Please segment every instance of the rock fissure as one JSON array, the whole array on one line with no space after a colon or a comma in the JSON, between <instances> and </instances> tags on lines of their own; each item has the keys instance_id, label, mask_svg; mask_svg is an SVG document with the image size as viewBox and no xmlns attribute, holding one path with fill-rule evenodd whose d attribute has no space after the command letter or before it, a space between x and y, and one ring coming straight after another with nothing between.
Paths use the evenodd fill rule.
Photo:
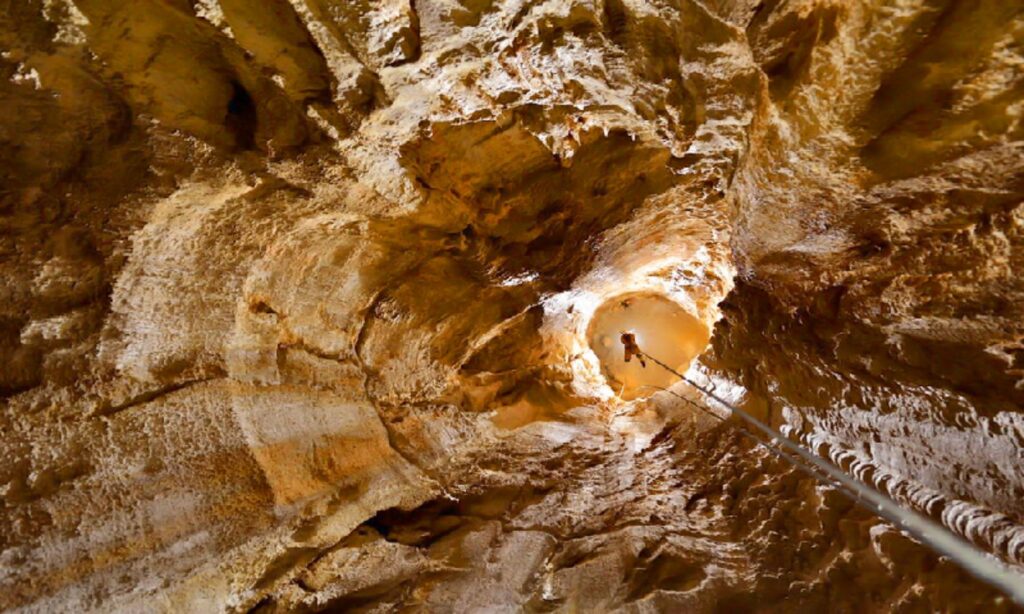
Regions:
<instances>
[{"instance_id":1,"label":"rock fissure","mask_svg":"<svg viewBox=\"0 0 1024 614\"><path fill-rule=\"evenodd\" d=\"M137 394L126 400L118 403L101 403L93 413L92 416L108 418L125 411L151 403L163 397L177 393L183 390L217 380L223 380L225 375L193 379L167 385L162 387Z\"/></svg>"}]
</instances>

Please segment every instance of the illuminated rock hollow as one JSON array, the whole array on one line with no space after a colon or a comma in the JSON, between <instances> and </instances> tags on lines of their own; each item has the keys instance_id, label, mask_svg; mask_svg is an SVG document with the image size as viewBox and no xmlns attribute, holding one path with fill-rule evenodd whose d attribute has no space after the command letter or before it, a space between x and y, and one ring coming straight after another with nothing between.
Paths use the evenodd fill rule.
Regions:
<instances>
[{"instance_id":1,"label":"illuminated rock hollow","mask_svg":"<svg viewBox=\"0 0 1024 614\"><path fill-rule=\"evenodd\" d=\"M1024 207L1024 16L1018 3L999 0L910 2L662 0L12 0L0 6L0 395L0 609L136 611L650 611L1009 610L993 591L669 393L625 392L591 345L605 311L630 295L677 305L695 332L711 331L707 352L704 339L644 319L632 326L666 331L664 353L682 336L694 343L670 361L903 503L929 514L1009 564L1024 564Z\"/></svg>"},{"instance_id":2,"label":"illuminated rock hollow","mask_svg":"<svg viewBox=\"0 0 1024 614\"><path fill-rule=\"evenodd\" d=\"M650 396L660 389L667 389L678 383L678 377L652 362L648 370L647 360L641 361L637 359L626 361L621 335L628 332L633 335L639 348L657 358L667 366L679 372L685 372L693 359L706 349L709 339L708 328L678 304L659 294L633 294L610 297L593 315L588 332L591 348L599 361L608 384L621 399L629 399Z\"/></svg>"}]
</instances>

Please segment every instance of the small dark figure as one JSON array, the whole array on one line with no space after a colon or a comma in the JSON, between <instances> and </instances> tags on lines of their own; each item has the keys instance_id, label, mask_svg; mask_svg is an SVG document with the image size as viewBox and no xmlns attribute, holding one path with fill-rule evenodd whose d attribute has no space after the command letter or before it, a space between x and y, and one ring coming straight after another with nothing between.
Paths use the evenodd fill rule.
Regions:
<instances>
[{"instance_id":1,"label":"small dark figure","mask_svg":"<svg viewBox=\"0 0 1024 614\"><path fill-rule=\"evenodd\" d=\"M620 340L624 347L624 362L630 362L633 356L637 357L643 368L646 368L646 363L633 333L623 332L620 337Z\"/></svg>"}]
</instances>

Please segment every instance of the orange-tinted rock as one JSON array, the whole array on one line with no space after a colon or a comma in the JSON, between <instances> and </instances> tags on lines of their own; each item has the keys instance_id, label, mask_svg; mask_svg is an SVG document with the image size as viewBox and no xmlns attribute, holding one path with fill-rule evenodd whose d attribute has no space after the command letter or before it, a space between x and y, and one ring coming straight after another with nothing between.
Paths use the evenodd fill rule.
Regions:
<instances>
[{"instance_id":1,"label":"orange-tinted rock","mask_svg":"<svg viewBox=\"0 0 1024 614\"><path fill-rule=\"evenodd\" d=\"M819 1L347 0L22 0L0 8L0 605L0 609L150 611L423 609L561 611L1010 611L1010 602L870 514L749 442L732 425L685 403L701 397L661 371L621 363L620 328L632 330L642 348L773 424L901 503L919 509L1017 569L1024 563L1024 241L1023 15L1015 3L996 0L905 3Z\"/></svg>"}]
</instances>

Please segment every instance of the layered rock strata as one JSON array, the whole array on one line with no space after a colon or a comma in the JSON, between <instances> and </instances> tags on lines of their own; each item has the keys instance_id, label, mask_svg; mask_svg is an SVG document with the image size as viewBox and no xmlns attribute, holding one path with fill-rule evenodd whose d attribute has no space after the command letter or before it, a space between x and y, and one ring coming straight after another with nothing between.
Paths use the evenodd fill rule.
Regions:
<instances>
[{"instance_id":1,"label":"layered rock strata","mask_svg":"<svg viewBox=\"0 0 1024 614\"><path fill-rule=\"evenodd\" d=\"M10 0L0 4L0 395L0 609L231 611L478 611L1011 610L1008 600L752 443L740 430L666 392L624 394L624 376L594 351L602 315L630 297L655 297L683 314L694 345L675 360L691 374L901 501L935 517L1009 565L1024 564L1024 241L1024 53L1024 8L1004 1L391 0ZM682 330L644 311L652 336Z\"/></svg>"}]
</instances>

